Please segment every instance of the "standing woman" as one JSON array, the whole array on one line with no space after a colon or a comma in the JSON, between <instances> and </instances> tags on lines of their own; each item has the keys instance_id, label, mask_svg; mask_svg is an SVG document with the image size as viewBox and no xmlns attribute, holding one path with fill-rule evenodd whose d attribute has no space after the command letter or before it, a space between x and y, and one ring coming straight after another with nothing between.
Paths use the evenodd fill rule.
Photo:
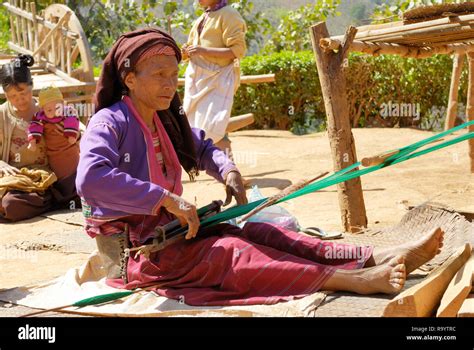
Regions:
<instances>
[{"instance_id":1,"label":"standing woman","mask_svg":"<svg viewBox=\"0 0 474 350\"><path fill-rule=\"evenodd\" d=\"M245 22L237 10L228 5L228 0L199 0L199 4L206 9L205 13L197 20L190 32L187 44L183 46L183 54L185 59L189 58L189 64L186 71L185 86L185 93L183 107L189 119L191 126L205 130L207 136L211 138L217 147L231 155L231 143L226 132L233 104L234 95L240 84L240 75L239 60L244 57L246 50L245 34L247 30Z\"/></svg>"},{"instance_id":2,"label":"standing woman","mask_svg":"<svg viewBox=\"0 0 474 350\"><path fill-rule=\"evenodd\" d=\"M30 122L39 109L36 101L33 97L33 80L29 69L34 63L33 57L29 55L20 55L0 68L0 83L5 93L7 101L0 106L0 177L14 175L20 172L21 168L49 170L44 140L39 143L35 151L28 150L28 141L27 130ZM0 222L12 222L31 218L66 203L77 197L75 189L75 174L55 183L45 191L37 192L25 192L17 190L9 190L0 200Z\"/></svg>"}]
</instances>

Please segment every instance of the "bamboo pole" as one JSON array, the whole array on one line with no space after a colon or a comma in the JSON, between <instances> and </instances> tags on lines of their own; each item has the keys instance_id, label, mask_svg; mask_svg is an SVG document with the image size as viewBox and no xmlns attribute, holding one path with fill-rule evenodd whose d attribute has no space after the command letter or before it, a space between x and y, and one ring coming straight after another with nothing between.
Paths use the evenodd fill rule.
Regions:
<instances>
[{"instance_id":1,"label":"bamboo pole","mask_svg":"<svg viewBox=\"0 0 474 350\"><path fill-rule=\"evenodd\" d=\"M468 53L468 63L469 71L468 86L467 103L466 114L469 122L470 121L474 120L474 53ZM468 142L470 163L470 167L471 173L474 173L474 139L470 138ZM474 125L469 125L469 132L474 132Z\"/></svg>"},{"instance_id":2,"label":"bamboo pole","mask_svg":"<svg viewBox=\"0 0 474 350\"><path fill-rule=\"evenodd\" d=\"M239 115L241 116L231 117L229 120L228 127L227 125L226 132L228 133L236 131L254 123L255 119L254 118L254 114L250 113L249 114Z\"/></svg>"},{"instance_id":3,"label":"bamboo pole","mask_svg":"<svg viewBox=\"0 0 474 350\"><path fill-rule=\"evenodd\" d=\"M346 89L346 81L344 69L348 62L347 57L349 49L357 31L353 26L349 28L342 42L339 52L325 52L319 45L320 39L330 37L325 22L321 22L311 27L310 32L320 81L327 115L327 127L333 160L333 166L335 171L341 170L357 162L357 158L354 139L352 135ZM338 194L342 223L345 231L356 232L367 226L367 219L361 183L360 179L354 179L338 185Z\"/></svg>"},{"instance_id":4,"label":"bamboo pole","mask_svg":"<svg viewBox=\"0 0 474 350\"><path fill-rule=\"evenodd\" d=\"M31 21L25 19L26 24L27 28L27 48L33 51L34 50L33 45L33 38L31 30L32 30L31 25ZM31 12L30 7L30 2L26 2L25 6L27 7L25 8L27 12Z\"/></svg>"},{"instance_id":5,"label":"bamboo pole","mask_svg":"<svg viewBox=\"0 0 474 350\"><path fill-rule=\"evenodd\" d=\"M458 105L458 99L459 85L462 72L463 66L465 59L465 54L456 54L453 59L453 66L451 82L448 105L447 114L445 124L445 130L448 130L454 127L457 115Z\"/></svg>"},{"instance_id":6,"label":"bamboo pole","mask_svg":"<svg viewBox=\"0 0 474 350\"><path fill-rule=\"evenodd\" d=\"M20 46L22 45L21 26L21 18L20 16L16 14L15 16L16 28L15 27L17 34L17 42L16 44ZM18 2L19 1L15 0L14 3L15 8L18 8ZM14 13L13 11L12 13Z\"/></svg>"},{"instance_id":7,"label":"bamboo pole","mask_svg":"<svg viewBox=\"0 0 474 350\"><path fill-rule=\"evenodd\" d=\"M474 21L474 13L453 18L445 18L428 21L419 22L413 24L403 25L403 21L399 23L402 25L385 28L381 24L381 29L374 28L367 30L358 32L355 38L357 40L371 41L385 39L402 34L406 34L408 32L418 31L417 33L423 32L423 30L431 31L435 28L440 29L446 29L454 27ZM344 36L340 35L333 38L342 40Z\"/></svg>"},{"instance_id":8,"label":"bamboo pole","mask_svg":"<svg viewBox=\"0 0 474 350\"><path fill-rule=\"evenodd\" d=\"M377 43L358 41L354 41L350 47L350 51L360 52L375 56L386 54L398 55L403 57L418 58L427 58L437 54L451 54L453 53L461 55L474 50L474 44L452 44L433 47L422 47L385 43ZM324 38L320 40L320 47L326 51L335 51L340 49L341 45L341 40L330 38Z\"/></svg>"},{"instance_id":9,"label":"bamboo pole","mask_svg":"<svg viewBox=\"0 0 474 350\"><path fill-rule=\"evenodd\" d=\"M22 45L24 48L28 49L27 29L26 26L26 19L23 17L21 17L21 29L23 42ZM23 11L24 7L24 1L22 0L20 0L20 7Z\"/></svg>"},{"instance_id":10,"label":"bamboo pole","mask_svg":"<svg viewBox=\"0 0 474 350\"><path fill-rule=\"evenodd\" d=\"M60 62L61 70L65 72L66 72L65 59L65 44L60 35L58 36L59 46Z\"/></svg>"},{"instance_id":11,"label":"bamboo pole","mask_svg":"<svg viewBox=\"0 0 474 350\"><path fill-rule=\"evenodd\" d=\"M34 43L33 52L34 50L35 52L39 45L39 29L38 25L37 16L36 6L35 2L31 2L31 9L33 25L34 35Z\"/></svg>"},{"instance_id":12,"label":"bamboo pole","mask_svg":"<svg viewBox=\"0 0 474 350\"><path fill-rule=\"evenodd\" d=\"M252 84L267 83L271 83L276 81L275 74L265 74L261 75L257 75L241 76L240 81L241 84ZM178 86L184 86L185 84L185 79L183 78L179 78L178 81Z\"/></svg>"},{"instance_id":13,"label":"bamboo pole","mask_svg":"<svg viewBox=\"0 0 474 350\"><path fill-rule=\"evenodd\" d=\"M10 23L11 33L12 34L11 39L13 43L17 43L16 33L16 29L14 21L14 17L13 14L10 13L9 18ZM12 1L13 0L10 0L10 4Z\"/></svg>"},{"instance_id":14,"label":"bamboo pole","mask_svg":"<svg viewBox=\"0 0 474 350\"><path fill-rule=\"evenodd\" d=\"M71 39L67 37L66 38L66 56L67 74L70 75L72 74L72 63L71 59L72 49Z\"/></svg>"},{"instance_id":15,"label":"bamboo pole","mask_svg":"<svg viewBox=\"0 0 474 350\"><path fill-rule=\"evenodd\" d=\"M61 17L55 27L51 29L51 30L46 36L41 43L36 49L34 52L34 56L35 55L37 54L47 46L49 40L51 40L51 42L52 50L54 57L56 53L55 50L55 33L62 28L62 25L68 21L71 15L71 12L66 12L63 17ZM52 62L56 63L55 61Z\"/></svg>"},{"instance_id":16,"label":"bamboo pole","mask_svg":"<svg viewBox=\"0 0 474 350\"><path fill-rule=\"evenodd\" d=\"M446 26L429 28L420 30L416 30L402 34L383 37L373 37L363 38L362 41L381 42L397 42L401 43L406 42L412 43L435 42L440 41L453 40L456 38L463 38L472 39L473 28L472 27L473 23L472 22L467 25L457 26ZM357 40L361 40L358 37Z\"/></svg>"}]
</instances>

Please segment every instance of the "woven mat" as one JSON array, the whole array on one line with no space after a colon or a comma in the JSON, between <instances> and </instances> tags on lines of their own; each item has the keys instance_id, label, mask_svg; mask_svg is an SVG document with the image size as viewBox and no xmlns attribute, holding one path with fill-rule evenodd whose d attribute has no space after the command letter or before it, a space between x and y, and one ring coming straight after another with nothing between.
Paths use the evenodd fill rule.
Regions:
<instances>
[{"instance_id":1,"label":"woven mat","mask_svg":"<svg viewBox=\"0 0 474 350\"><path fill-rule=\"evenodd\" d=\"M357 235L346 234L343 241L359 245L372 245L378 247L387 247L394 246L417 239L426 233L437 227L441 227L445 233L444 247L439 255L409 276L404 289L409 288L424 280L428 272L440 265L459 247L467 242L474 243L474 223L469 222L465 217L454 210L438 203L429 203L416 207L407 213L398 224L392 227L378 230L368 229ZM336 292L330 294L314 313L315 317L377 317L381 316L385 307L393 296L381 295L361 296L349 293Z\"/></svg>"},{"instance_id":2,"label":"woven mat","mask_svg":"<svg viewBox=\"0 0 474 350\"><path fill-rule=\"evenodd\" d=\"M474 12L474 2L464 2L466 3L454 4L443 4L428 6L421 6L405 12L403 14L403 20L406 24L419 22L437 19L441 18L446 17L451 14L460 15L470 14Z\"/></svg>"}]
</instances>

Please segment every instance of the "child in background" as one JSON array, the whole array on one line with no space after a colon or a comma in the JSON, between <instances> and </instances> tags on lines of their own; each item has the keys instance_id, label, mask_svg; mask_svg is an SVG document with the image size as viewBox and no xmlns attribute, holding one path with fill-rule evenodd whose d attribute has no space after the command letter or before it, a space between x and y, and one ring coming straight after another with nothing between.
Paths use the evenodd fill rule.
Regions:
<instances>
[{"instance_id":1,"label":"child in background","mask_svg":"<svg viewBox=\"0 0 474 350\"><path fill-rule=\"evenodd\" d=\"M239 60L244 57L246 50L245 36L247 28L245 22L237 10L228 5L228 0L199 0L199 4L207 10L194 24L189 35L188 41L182 48L184 59L189 59L189 64L186 71L185 80L185 93L183 107L191 126L205 130L207 136L212 139L217 147L231 155L231 143L226 132L233 104L234 95L240 84L240 75Z\"/></svg>"},{"instance_id":2,"label":"child in background","mask_svg":"<svg viewBox=\"0 0 474 350\"><path fill-rule=\"evenodd\" d=\"M28 149L34 151L38 142L44 137L48 159L51 168L59 180L75 173L77 168L79 157L79 145L76 143L79 136L79 126L80 122L74 109L65 106L63 96L61 92L58 88L52 87L40 91L39 96L39 106L41 109L33 118L28 129L28 138L29 144Z\"/></svg>"}]
</instances>

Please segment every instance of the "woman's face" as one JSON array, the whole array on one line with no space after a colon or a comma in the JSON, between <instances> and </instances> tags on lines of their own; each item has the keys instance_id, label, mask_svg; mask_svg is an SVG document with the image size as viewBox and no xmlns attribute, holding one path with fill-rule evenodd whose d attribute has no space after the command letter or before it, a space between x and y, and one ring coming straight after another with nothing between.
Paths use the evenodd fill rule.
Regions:
<instances>
[{"instance_id":1,"label":"woman's face","mask_svg":"<svg viewBox=\"0 0 474 350\"><path fill-rule=\"evenodd\" d=\"M20 83L20 84L10 87L5 91L5 95L8 101L20 112L27 112L31 108L33 97L32 86L24 83Z\"/></svg>"},{"instance_id":2,"label":"woman's face","mask_svg":"<svg viewBox=\"0 0 474 350\"><path fill-rule=\"evenodd\" d=\"M130 91L130 94L134 96L144 105L149 109L158 110L165 110L170 107L171 101L175 94L178 84L178 63L175 56L168 56L158 55L145 60L138 65L134 73L129 73L125 79L125 83Z\"/></svg>"},{"instance_id":3,"label":"woman's face","mask_svg":"<svg viewBox=\"0 0 474 350\"><path fill-rule=\"evenodd\" d=\"M215 5L220 1L218 0L199 0L200 7L201 6L207 8L207 7L211 7Z\"/></svg>"}]
</instances>

